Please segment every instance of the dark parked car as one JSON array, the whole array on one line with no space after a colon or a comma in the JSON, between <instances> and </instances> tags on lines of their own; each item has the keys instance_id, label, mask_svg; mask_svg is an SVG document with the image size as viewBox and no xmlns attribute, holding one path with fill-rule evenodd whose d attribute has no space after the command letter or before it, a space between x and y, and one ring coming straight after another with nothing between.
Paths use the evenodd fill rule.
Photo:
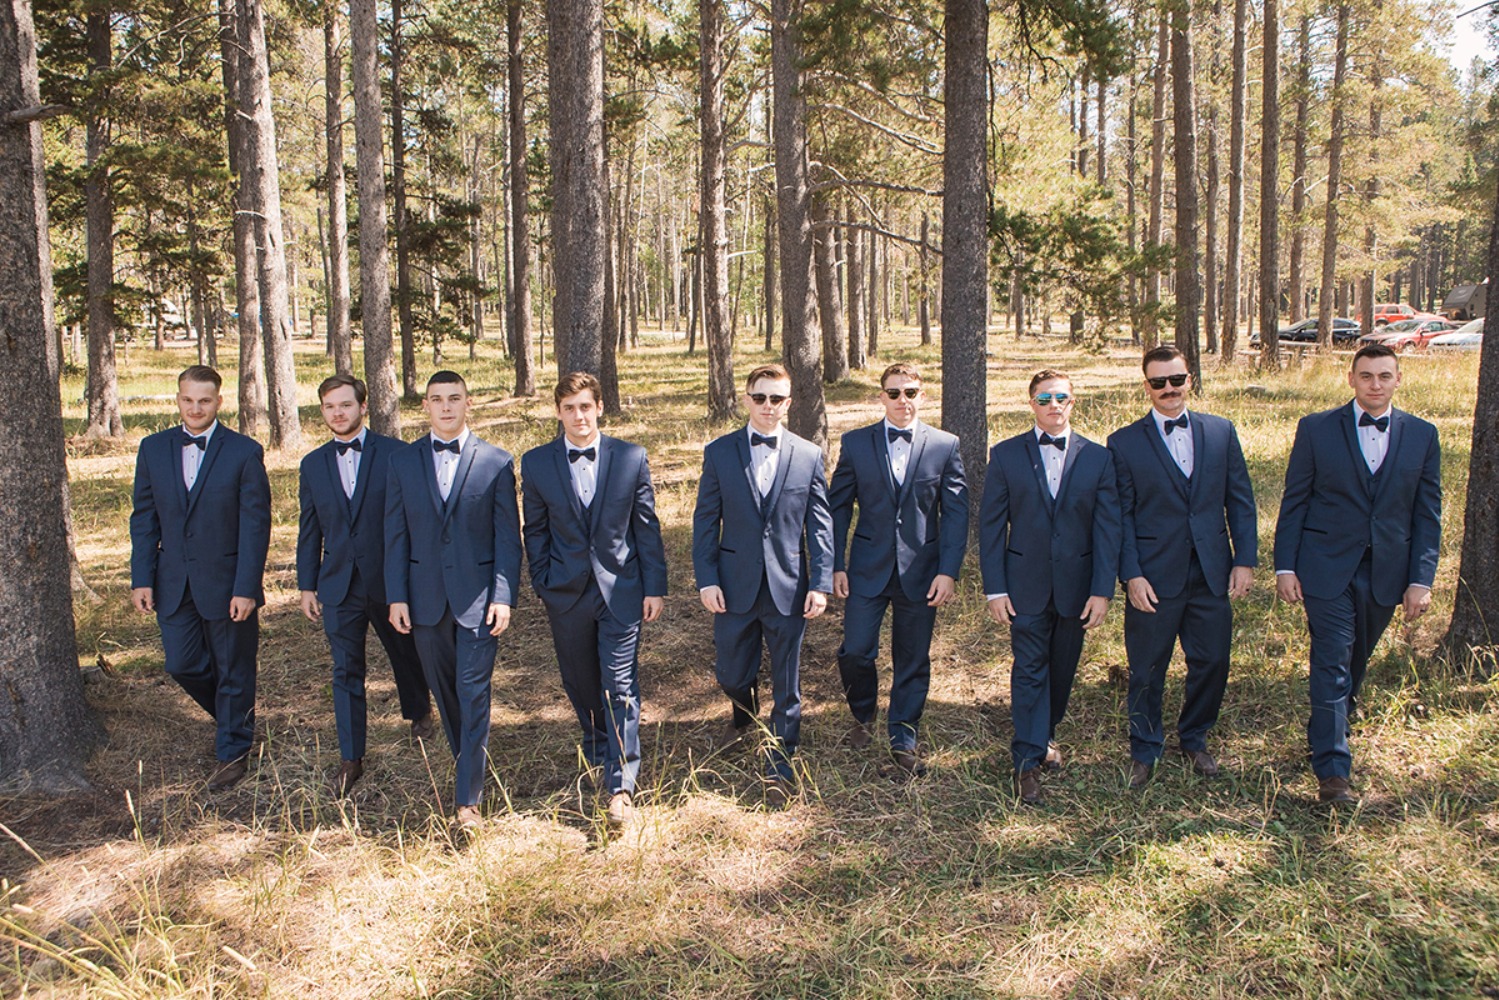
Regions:
<instances>
[{"instance_id":1,"label":"dark parked car","mask_svg":"<svg viewBox=\"0 0 1499 1000\"><path fill-rule=\"evenodd\" d=\"M1316 318L1311 318L1279 330L1279 338L1282 342L1305 343L1315 343L1317 339L1318 322ZM1333 343L1345 343L1357 340L1361 334L1361 325L1353 319L1334 317L1333 322Z\"/></svg>"}]
</instances>

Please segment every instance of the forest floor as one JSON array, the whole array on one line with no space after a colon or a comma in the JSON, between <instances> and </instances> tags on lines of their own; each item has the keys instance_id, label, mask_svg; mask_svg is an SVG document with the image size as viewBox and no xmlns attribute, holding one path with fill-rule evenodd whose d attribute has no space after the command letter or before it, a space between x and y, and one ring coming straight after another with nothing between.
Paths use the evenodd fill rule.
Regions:
<instances>
[{"instance_id":1,"label":"forest floor","mask_svg":"<svg viewBox=\"0 0 1499 1000\"><path fill-rule=\"evenodd\" d=\"M1172 756L1143 793L1128 793L1120 599L1088 643L1061 741L1067 760L1041 808L1020 808L1011 793L1007 634L986 617L975 557L966 564L958 603L940 613L922 742L932 771L921 781L897 781L881 749L851 750L834 655L840 640L840 602L806 632L801 795L781 813L762 809L753 755L712 749L726 706L713 681L710 619L697 600L690 567L690 520L703 443L728 428L705 421L703 356L655 333L619 360L625 411L607 430L648 446L669 553L672 591L662 622L646 627L642 657L644 765L636 821L611 835L578 768L577 725L563 695L543 609L528 591L502 641L495 676L487 823L471 841L451 835L445 818L453 768L444 742L411 743L378 642L371 641L370 750L364 779L345 803L326 792L337 761L326 640L298 611L294 572L298 454L268 454L275 516L261 639L257 747L250 777L227 793L207 794L213 725L165 675L155 622L128 609L128 518L135 447L143 434L176 423L174 373L196 359L187 346L133 350L120 363L128 436L122 443L69 438L75 525L83 570L101 601L77 600L77 627L89 699L110 738L88 767L93 791L61 799L0 797L0 995L27 997L785 997L1292 997L1499 996L1499 684L1429 659L1451 610L1473 419L1477 357L1407 359L1399 404L1438 423L1444 440L1445 528L1434 611L1412 631L1393 624L1372 663L1353 751L1362 807L1333 815L1319 809L1305 758L1306 632L1302 610L1275 603L1269 556L1284 467L1297 417L1347 400L1346 356L1306 362L1275 376L1209 362L1202 408L1237 421L1257 491L1261 562L1254 592L1237 605L1233 674L1213 745L1225 773L1206 782ZM996 332L990 341L990 442L1026 429L1025 382L1037 367L1064 367L1076 376L1078 430L1096 440L1145 411L1136 350L1121 342L1098 354ZM449 358L471 381L476 432L518 454L552 435L549 361L538 399L509 398L510 370L489 342L476 360ZM874 365L827 391L834 435L879 418ZM888 335L879 360L917 359L928 376L927 420L940 422L940 351L902 330ZM324 439L313 388L329 366L311 345L297 355L307 447ZM81 373L63 382L69 434L82 431ZM1168 685L1167 719L1180 707L1180 658ZM423 432L420 410L406 408L407 437ZM738 372L767 356L741 350Z\"/></svg>"}]
</instances>

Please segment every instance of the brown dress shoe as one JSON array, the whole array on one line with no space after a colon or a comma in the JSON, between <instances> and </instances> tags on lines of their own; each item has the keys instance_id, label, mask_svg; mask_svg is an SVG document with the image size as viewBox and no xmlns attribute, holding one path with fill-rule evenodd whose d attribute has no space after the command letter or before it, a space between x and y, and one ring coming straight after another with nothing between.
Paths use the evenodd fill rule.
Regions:
<instances>
[{"instance_id":1,"label":"brown dress shoe","mask_svg":"<svg viewBox=\"0 0 1499 1000\"><path fill-rule=\"evenodd\" d=\"M1319 804L1328 805L1350 805L1357 804L1358 800L1352 791L1348 779L1336 776L1319 779L1319 791L1318 796Z\"/></svg>"},{"instance_id":2,"label":"brown dress shoe","mask_svg":"<svg viewBox=\"0 0 1499 1000\"><path fill-rule=\"evenodd\" d=\"M413 739L420 740L432 739L435 731L435 726L433 714L430 709L424 716L411 721L411 734Z\"/></svg>"},{"instance_id":3,"label":"brown dress shoe","mask_svg":"<svg viewBox=\"0 0 1499 1000\"><path fill-rule=\"evenodd\" d=\"M363 774L362 758L353 760L343 760L333 780L332 785L335 796L339 798L345 798Z\"/></svg>"},{"instance_id":4,"label":"brown dress shoe","mask_svg":"<svg viewBox=\"0 0 1499 1000\"><path fill-rule=\"evenodd\" d=\"M632 794L627 791L618 791L611 796L607 809L606 816L608 824L612 829L619 830L626 826L633 817L633 803Z\"/></svg>"},{"instance_id":5,"label":"brown dress shoe","mask_svg":"<svg viewBox=\"0 0 1499 1000\"><path fill-rule=\"evenodd\" d=\"M207 790L213 792L224 790L231 787L244 778L247 772L247 754L233 760L220 762L215 770L208 779Z\"/></svg>"},{"instance_id":6,"label":"brown dress shoe","mask_svg":"<svg viewBox=\"0 0 1499 1000\"><path fill-rule=\"evenodd\" d=\"M1128 787L1132 790L1140 790L1148 784L1153 776L1154 767L1137 760L1132 760L1129 774Z\"/></svg>"},{"instance_id":7,"label":"brown dress shoe","mask_svg":"<svg viewBox=\"0 0 1499 1000\"><path fill-rule=\"evenodd\" d=\"M455 814L455 824L461 831L476 832L483 824L483 818L478 805L457 806Z\"/></svg>"},{"instance_id":8,"label":"brown dress shoe","mask_svg":"<svg viewBox=\"0 0 1499 1000\"><path fill-rule=\"evenodd\" d=\"M752 725L736 726L732 716L721 729L714 742L715 747L722 749L731 747L743 741L752 731Z\"/></svg>"},{"instance_id":9,"label":"brown dress shoe","mask_svg":"<svg viewBox=\"0 0 1499 1000\"><path fill-rule=\"evenodd\" d=\"M1049 742L1046 754L1043 761L1043 766L1048 770L1054 771L1062 769L1063 764L1063 757L1058 745L1054 742Z\"/></svg>"},{"instance_id":10,"label":"brown dress shoe","mask_svg":"<svg viewBox=\"0 0 1499 1000\"><path fill-rule=\"evenodd\" d=\"M917 751L912 750L892 749L891 754L892 759L898 768L908 776L914 778L924 777L927 772L927 768Z\"/></svg>"},{"instance_id":11,"label":"brown dress shoe","mask_svg":"<svg viewBox=\"0 0 1499 1000\"><path fill-rule=\"evenodd\" d=\"M868 727L865 723L855 720L852 724L847 735L847 742L853 749L861 750L871 746L872 736Z\"/></svg>"},{"instance_id":12,"label":"brown dress shoe","mask_svg":"<svg viewBox=\"0 0 1499 1000\"><path fill-rule=\"evenodd\" d=\"M779 778L767 778L764 783L764 790L763 795L766 808L774 811L786 808L791 798L791 793L787 780Z\"/></svg>"},{"instance_id":13,"label":"brown dress shoe","mask_svg":"<svg viewBox=\"0 0 1499 1000\"><path fill-rule=\"evenodd\" d=\"M1188 758L1197 774L1209 778L1217 777L1219 773L1219 766L1211 754L1205 750L1191 750L1181 747L1181 753Z\"/></svg>"},{"instance_id":14,"label":"brown dress shoe","mask_svg":"<svg viewBox=\"0 0 1499 1000\"><path fill-rule=\"evenodd\" d=\"M1016 780L1017 791L1021 802L1026 805L1040 805L1043 800L1042 789L1040 777L1041 769L1037 767L1033 767L1017 775Z\"/></svg>"}]
</instances>

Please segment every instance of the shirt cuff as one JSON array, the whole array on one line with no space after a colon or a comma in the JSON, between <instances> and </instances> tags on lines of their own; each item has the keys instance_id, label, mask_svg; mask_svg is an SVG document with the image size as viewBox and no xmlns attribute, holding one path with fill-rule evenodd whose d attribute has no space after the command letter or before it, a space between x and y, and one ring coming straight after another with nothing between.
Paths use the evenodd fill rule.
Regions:
<instances>
[{"instance_id":1,"label":"shirt cuff","mask_svg":"<svg viewBox=\"0 0 1499 1000\"><path fill-rule=\"evenodd\" d=\"M1286 575L1295 575L1295 570L1277 570L1276 573L1277 576Z\"/></svg>"},{"instance_id":2,"label":"shirt cuff","mask_svg":"<svg viewBox=\"0 0 1499 1000\"><path fill-rule=\"evenodd\" d=\"M1408 587L1416 587L1420 588L1429 592L1432 590L1432 587L1421 583L1413 582L1408 585Z\"/></svg>"},{"instance_id":3,"label":"shirt cuff","mask_svg":"<svg viewBox=\"0 0 1499 1000\"><path fill-rule=\"evenodd\" d=\"M998 598L1003 597L1008 597L1007 593L1002 593L998 594L986 594L986 601L992 601Z\"/></svg>"}]
</instances>

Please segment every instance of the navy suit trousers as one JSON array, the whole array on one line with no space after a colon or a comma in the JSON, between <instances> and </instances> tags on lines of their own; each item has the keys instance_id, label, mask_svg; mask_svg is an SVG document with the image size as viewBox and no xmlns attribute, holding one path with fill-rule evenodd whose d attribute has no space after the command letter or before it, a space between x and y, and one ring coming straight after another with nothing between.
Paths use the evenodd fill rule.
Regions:
<instances>
[{"instance_id":1,"label":"navy suit trousers","mask_svg":"<svg viewBox=\"0 0 1499 1000\"><path fill-rule=\"evenodd\" d=\"M591 579L576 605L564 612L548 610L563 686L581 724L583 753L590 765L602 767L609 792L634 792L640 765L640 699L638 657L641 622L626 626L612 616L596 582Z\"/></svg>"},{"instance_id":2,"label":"navy suit trousers","mask_svg":"<svg viewBox=\"0 0 1499 1000\"><path fill-rule=\"evenodd\" d=\"M367 669L366 645L369 626L373 626L391 664L403 718L416 721L429 713L431 704L414 638L397 632L390 623L388 605L371 601L359 573L354 570L345 602L323 607L323 621L333 660L332 687L336 723L341 755L344 760L358 760L364 756L367 744L367 711L365 685Z\"/></svg>"},{"instance_id":3,"label":"navy suit trousers","mask_svg":"<svg viewBox=\"0 0 1499 1000\"><path fill-rule=\"evenodd\" d=\"M258 644L258 609L242 622L201 617L188 587L177 609L170 614L157 614L162 636L166 671L217 723L215 754L219 761L232 761L247 754L251 747L254 721Z\"/></svg>"},{"instance_id":4,"label":"navy suit trousers","mask_svg":"<svg viewBox=\"0 0 1499 1000\"><path fill-rule=\"evenodd\" d=\"M449 607L435 626L413 625L413 632L427 684L438 706L445 734L456 760L455 806L477 805L481 802L487 765L487 751L490 728L491 684L498 643L486 624L472 629L459 625Z\"/></svg>"},{"instance_id":5,"label":"navy suit trousers","mask_svg":"<svg viewBox=\"0 0 1499 1000\"><path fill-rule=\"evenodd\" d=\"M1214 595L1210 590L1195 552L1191 555L1186 586L1176 598L1159 600L1154 613L1140 612L1126 602L1124 632L1130 675L1128 702L1132 759L1152 766L1163 753L1162 699L1167 670L1179 637L1187 666L1182 709L1178 722L1178 739L1184 750L1206 750L1206 735L1218 719L1228 679L1232 630L1232 609L1227 595Z\"/></svg>"},{"instance_id":6,"label":"navy suit trousers","mask_svg":"<svg viewBox=\"0 0 1499 1000\"><path fill-rule=\"evenodd\" d=\"M868 725L876 716L879 684L876 666L880 629L887 607L892 611L892 677L887 718L891 749L916 750L917 732L929 691L931 670L930 645L937 611L923 600L911 601L902 590L897 572L892 571L889 582L879 596L865 597L851 592L845 603L843 642L838 651L838 665L847 701L855 719Z\"/></svg>"},{"instance_id":7,"label":"navy suit trousers","mask_svg":"<svg viewBox=\"0 0 1499 1000\"><path fill-rule=\"evenodd\" d=\"M1365 555L1344 593L1331 599L1304 598L1311 642L1309 686L1311 709L1307 730L1313 772L1319 778L1351 776L1351 755L1347 744L1348 718L1353 711L1371 654L1393 615L1396 608L1377 604L1372 594L1370 557Z\"/></svg>"},{"instance_id":8,"label":"navy suit trousers","mask_svg":"<svg viewBox=\"0 0 1499 1000\"><path fill-rule=\"evenodd\" d=\"M799 671L801 648L807 620L799 614L783 615L777 608L764 576L754 604L744 613L727 612L713 616L716 653L715 672L718 683L734 705L734 723L741 727L755 722L758 709L757 683L762 654L762 643L770 651L773 703L770 729L772 739L767 761L767 775L787 779L792 777L789 758L795 754L799 741L801 706Z\"/></svg>"},{"instance_id":9,"label":"navy suit trousers","mask_svg":"<svg viewBox=\"0 0 1499 1000\"><path fill-rule=\"evenodd\" d=\"M1015 734L1012 743L1012 762L1018 774L1041 765L1057 727L1066 712L1085 636L1081 617L1058 615L1054 603L1048 602L1046 609L1036 614L1017 614L1009 626L1014 661L1011 673L1012 720Z\"/></svg>"}]
</instances>

